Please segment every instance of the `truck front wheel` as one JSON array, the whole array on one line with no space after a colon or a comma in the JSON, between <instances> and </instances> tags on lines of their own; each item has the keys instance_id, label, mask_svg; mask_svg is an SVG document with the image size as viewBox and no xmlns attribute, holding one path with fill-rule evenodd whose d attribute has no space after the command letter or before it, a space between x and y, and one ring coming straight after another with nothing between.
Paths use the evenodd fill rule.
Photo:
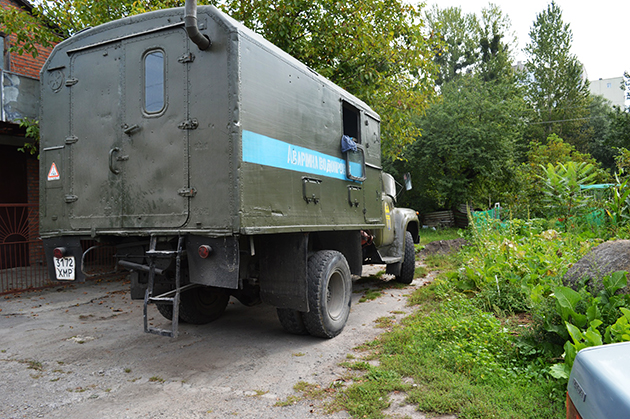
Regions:
<instances>
[{"instance_id":1,"label":"truck front wheel","mask_svg":"<svg viewBox=\"0 0 630 419\"><path fill-rule=\"evenodd\" d=\"M343 329L347 321L350 311L352 288L352 281L349 267L344 255L337 251L323 250L315 253L308 259L308 293L309 311L302 314L305 327L311 335L319 337L330 338L337 336Z\"/></svg>"},{"instance_id":2,"label":"truck front wheel","mask_svg":"<svg viewBox=\"0 0 630 419\"><path fill-rule=\"evenodd\" d=\"M410 284L413 280L415 269L415 251L412 234L406 230L405 237L404 259L403 261L400 273L400 275L396 276L396 281L405 284Z\"/></svg>"}]
</instances>

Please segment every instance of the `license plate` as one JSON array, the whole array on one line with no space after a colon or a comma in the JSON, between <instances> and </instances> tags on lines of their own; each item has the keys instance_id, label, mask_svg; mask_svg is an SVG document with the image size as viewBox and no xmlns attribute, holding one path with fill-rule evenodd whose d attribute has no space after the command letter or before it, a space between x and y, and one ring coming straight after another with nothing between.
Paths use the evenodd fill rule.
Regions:
<instances>
[{"instance_id":1,"label":"license plate","mask_svg":"<svg viewBox=\"0 0 630 419\"><path fill-rule=\"evenodd\" d=\"M56 279L59 280L75 280L75 259L72 255L68 257L58 258L53 258L55 267Z\"/></svg>"}]
</instances>

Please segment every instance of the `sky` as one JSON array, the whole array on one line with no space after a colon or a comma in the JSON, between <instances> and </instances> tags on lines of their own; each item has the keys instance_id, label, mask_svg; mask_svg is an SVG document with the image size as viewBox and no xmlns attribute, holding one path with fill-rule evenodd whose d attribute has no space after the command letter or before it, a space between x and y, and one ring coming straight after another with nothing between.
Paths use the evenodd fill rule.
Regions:
<instances>
[{"instance_id":1,"label":"sky","mask_svg":"<svg viewBox=\"0 0 630 419\"><path fill-rule=\"evenodd\" d=\"M630 13L630 0L601 0L597 1L573 0L556 0L556 4L561 8L563 21L570 24L573 35L572 51L585 67L589 80L603 79L623 76L624 71L630 72L630 63L628 17ZM504 13L508 15L512 23L512 29L516 34L518 46L515 56L516 61L526 61L526 56L521 51L529 41L529 32L537 15L546 9L551 0L493 0L492 2L501 8ZM460 6L464 12L480 15L481 10L488 5L489 0L442 0L436 1L426 0L427 7L437 4L441 8ZM409 2L417 5L416 1Z\"/></svg>"}]
</instances>

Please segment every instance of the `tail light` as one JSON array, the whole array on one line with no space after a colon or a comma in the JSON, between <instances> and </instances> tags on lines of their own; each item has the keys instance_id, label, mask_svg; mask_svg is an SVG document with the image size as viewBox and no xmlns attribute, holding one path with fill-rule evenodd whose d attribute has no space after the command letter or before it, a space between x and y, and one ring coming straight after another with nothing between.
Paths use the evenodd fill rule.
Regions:
<instances>
[{"instance_id":1,"label":"tail light","mask_svg":"<svg viewBox=\"0 0 630 419\"><path fill-rule=\"evenodd\" d=\"M53 250L53 255L54 257L59 259L64 257L67 253L67 251L65 247L58 247Z\"/></svg>"},{"instance_id":2,"label":"tail light","mask_svg":"<svg viewBox=\"0 0 630 419\"><path fill-rule=\"evenodd\" d=\"M198 249L198 253L201 258L205 259L209 257L212 251L212 249L210 246L206 245L200 245Z\"/></svg>"}]
</instances>

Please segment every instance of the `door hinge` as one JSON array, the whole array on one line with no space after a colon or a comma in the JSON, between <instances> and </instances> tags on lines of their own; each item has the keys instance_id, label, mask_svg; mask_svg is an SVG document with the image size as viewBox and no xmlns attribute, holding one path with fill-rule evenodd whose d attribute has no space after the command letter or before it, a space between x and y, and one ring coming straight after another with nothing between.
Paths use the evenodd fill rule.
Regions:
<instances>
[{"instance_id":1,"label":"door hinge","mask_svg":"<svg viewBox=\"0 0 630 419\"><path fill-rule=\"evenodd\" d=\"M190 63L194 62L195 58L195 55L192 53L187 53L189 54L184 54L184 55L178 58L178 62L183 63Z\"/></svg>"},{"instance_id":2,"label":"door hinge","mask_svg":"<svg viewBox=\"0 0 630 419\"><path fill-rule=\"evenodd\" d=\"M65 198L65 202L68 203L72 203L77 201L78 200L78 196L74 195L66 195Z\"/></svg>"},{"instance_id":3,"label":"door hinge","mask_svg":"<svg viewBox=\"0 0 630 419\"><path fill-rule=\"evenodd\" d=\"M193 197L196 195L197 191L193 188L183 188L178 191L178 194L184 197Z\"/></svg>"},{"instance_id":4,"label":"door hinge","mask_svg":"<svg viewBox=\"0 0 630 419\"><path fill-rule=\"evenodd\" d=\"M65 81L65 85L69 87L74 85L78 83L79 81L78 79L74 78L70 78Z\"/></svg>"},{"instance_id":5,"label":"door hinge","mask_svg":"<svg viewBox=\"0 0 630 419\"><path fill-rule=\"evenodd\" d=\"M182 122L178 125L178 128L184 130L192 130L196 129L199 125L197 119L195 118L191 118L193 119L189 119Z\"/></svg>"}]
</instances>

